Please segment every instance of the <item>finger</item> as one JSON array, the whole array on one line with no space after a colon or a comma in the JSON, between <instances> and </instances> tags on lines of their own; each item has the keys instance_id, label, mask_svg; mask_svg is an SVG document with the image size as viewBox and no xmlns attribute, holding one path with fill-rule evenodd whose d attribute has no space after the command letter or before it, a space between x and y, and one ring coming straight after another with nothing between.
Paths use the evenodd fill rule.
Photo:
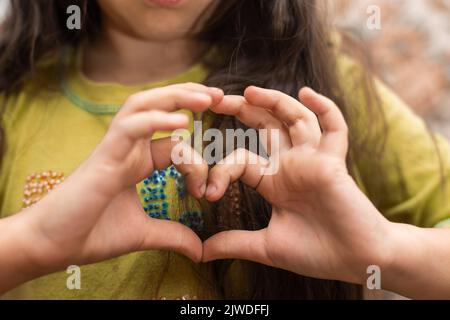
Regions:
<instances>
[{"instance_id":1,"label":"finger","mask_svg":"<svg viewBox=\"0 0 450 320\"><path fill-rule=\"evenodd\" d=\"M253 105L262 107L271 111L277 118L285 123L289 126L292 125L299 120L305 118L309 118L312 116L307 108L302 108L301 104L295 99L288 95L276 90L266 89L253 86L249 86L245 91L244 96L249 103Z\"/></svg>"},{"instance_id":2,"label":"finger","mask_svg":"<svg viewBox=\"0 0 450 320\"><path fill-rule=\"evenodd\" d=\"M240 259L252 261L267 265L273 265L273 263L267 254L265 237L266 231L265 229L257 231L227 231L219 233L206 240L203 244L203 262L207 262L215 260L226 259Z\"/></svg>"},{"instance_id":3,"label":"finger","mask_svg":"<svg viewBox=\"0 0 450 320\"><path fill-rule=\"evenodd\" d=\"M123 161L137 140L144 139L150 140L155 131L170 131L187 127L189 120L185 114L170 113L154 110L150 111L140 112L121 119L116 120L111 126L101 146L106 149L106 154L108 154L118 161Z\"/></svg>"},{"instance_id":4,"label":"finger","mask_svg":"<svg viewBox=\"0 0 450 320\"><path fill-rule=\"evenodd\" d=\"M177 222L155 219L148 219L144 227L146 231L144 238L141 250L167 250L176 252L186 256L195 262L200 262L202 258L203 248L202 242L196 234L189 228Z\"/></svg>"},{"instance_id":5,"label":"finger","mask_svg":"<svg viewBox=\"0 0 450 320\"><path fill-rule=\"evenodd\" d=\"M265 169L269 163L269 161L245 149L237 149L211 169L209 173L207 190L205 195L206 199L212 202L217 201L223 197L229 185L239 179L252 188L258 188L262 182Z\"/></svg>"},{"instance_id":6,"label":"finger","mask_svg":"<svg viewBox=\"0 0 450 320\"><path fill-rule=\"evenodd\" d=\"M172 138L165 138L151 142L151 153L153 158L154 168L157 170L165 169L173 164L178 171L185 177L186 187L187 191L196 198L202 198L205 193L209 167L206 162L198 152L185 142L172 141Z\"/></svg>"},{"instance_id":7,"label":"finger","mask_svg":"<svg viewBox=\"0 0 450 320\"><path fill-rule=\"evenodd\" d=\"M208 173L209 168L206 162L198 152L185 142L183 141L175 144L172 150L171 159L175 167L185 178L187 191L196 198L202 198L206 192Z\"/></svg>"},{"instance_id":8,"label":"finger","mask_svg":"<svg viewBox=\"0 0 450 320\"><path fill-rule=\"evenodd\" d=\"M154 162L154 166L155 170L162 170L167 168L172 165L172 160L171 158L172 150L175 144L172 141L170 137L152 141L150 147Z\"/></svg>"},{"instance_id":9,"label":"finger","mask_svg":"<svg viewBox=\"0 0 450 320\"><path fill-rule=\"evenodd\" d=\"M222 89L214 87L209 87L202 84L190 82L191 83L186 83L173 85L173 86L203 93L206 91L211 97L212 99L212 105L216 105L216 104L220 103L224 96L224 93Z\"/></svg>"},{"instance_id":10,"label":"finger","mask_svg":"<svg viewBox=\"0 0 450 320\"><path fill-rule=\"evenodd\" d=\"M236 96L230 95L224 97L220 103L212 107L211 110L216 113L230 115L234 116L244 124L251 128L268 130L267 132L267 136L260 140L263 146L269 155L276 151L280 151L289 150L292 146L290 137L286 127L277 119L271 114L265 110L259 107L253 106L247 102L245 98L241 96ZM272 138L272 130L278 130L280 141L276 144L280 150L273 149Z\"/></svg>"},{"instance_id":11,"label":"finger","mask_svg":"<svg viewBox=\"0 0 450 320\"><path fill-rule=\"evenodd\" d=\"M323 149L329 152L331 152L342 157L346 156L348 149L348 128L343 115L334 102L309 88L303 88L299 94L301 101L312 111L318 116L323 132L320 144Z\"/></svg>"},{"instance_id":12,"label":"finger","mask_svg":"<svg viewBox=\"0 0 450 320\"><path fill-rule=\"evenodd\" d=\"M213 101L210 93L206 90L202 92L191 90L178 86L167 86L137 93L129 97L122 108L118 116L121 117L137 112L155 109L171 112L183 109L188 109L194 112L202 112L212 105Z\"/></svg>"},{"instance_id":13,"label":"finger","mask_svg":"<svg viewBox=\"0 0 450 320\"><path fill-rule=\"evenodd\" d=\"M189 120L187 116L183 114L170 113L153 110L152 111L142 112L131 115L122 120L115 125L114 129L117 130L125 136L135 140L146 138L150 139L154 132L163 130L172 131L178 129L187 127Z\"/></svg>"},{"instance_id":14,"label":"finger","mask_svg":"<svg viewBox=\"0 0 450 320\"><path fill-rule=\"evenodd\" d=\"M255 87L248 87L245 92L245 97L250 104L262 107L271 111L275 117L284 123L289 127L289 133L293 145L301 145L307 143L316 146L320 140L321 132L315 114L305 107L298 101L290 96L279 91L266 89Z\"/></svg>"}]
</instances>

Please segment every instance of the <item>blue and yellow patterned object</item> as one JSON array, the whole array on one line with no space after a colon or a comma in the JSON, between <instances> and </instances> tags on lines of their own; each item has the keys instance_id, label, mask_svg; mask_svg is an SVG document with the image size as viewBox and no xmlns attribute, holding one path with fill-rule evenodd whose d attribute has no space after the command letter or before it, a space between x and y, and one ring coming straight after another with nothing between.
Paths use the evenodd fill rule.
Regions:
<instances>
[{"instance_id":1,"label":"blue and yellow patterned object","mask_svg":"<svg viewBox=\"0 0 450 320\"><path fill-rule=\"evenodd\" d=\"M200 231L204 228L203 214L199 205L193 205L181 214L177 214L183 200L188 196L186 190L184 177L178 172L174 166L171 166L164 170L160 170L154 171L151 175L138 185L138 189L140 196L141 202L145 211L149 217L157 219L178 221L196 231ZM187 203L192 204L192 201L187 201Z\"/></svg>"}]
</instances>

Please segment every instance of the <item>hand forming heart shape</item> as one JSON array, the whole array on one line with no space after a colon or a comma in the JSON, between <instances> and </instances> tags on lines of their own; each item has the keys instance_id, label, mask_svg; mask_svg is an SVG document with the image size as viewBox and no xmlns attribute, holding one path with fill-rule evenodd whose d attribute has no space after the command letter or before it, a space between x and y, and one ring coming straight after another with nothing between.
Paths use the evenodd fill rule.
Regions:
<instances>
[{"instance_id":1,"label":"hand forming heart shape","mask_svg":"<svg viewBox=\"0 0 450 320\"><path fill-rule=\"evenodd\" d=\"M359 190L347 172L345 160L348 148L346 123L337 106L330 100L307 88L300 91L299 98L303 103L278 91L249 87L243 96L224 96L220 89L209 88L199 84L188 83L150 90L131 96L113 121L105 137L89 158L62 185L36 205L41 209L33 213L33 223L27 227L38 233L40 249L53 254L43 262L36 256L36 262L50 270L57 266L92 263L135 251L158 249L172 250L184 254L196 262L235 258L250 260L310 276L357 282L361 273L360 267L374 249L372 241L385 231L383 218L374 207L373 213L360 216L347 204L352 203L373 207ZM272 206L272 217L267 228L257 231L227 231L215 235L203 243L193 231L178 223L148 218L144 213L134 186L154 170L168 167L171 163L172 140L166 139L154 141L150 139L155 131L173 130L186 127L188 122L185 116L171 112L182 108L201 113L209 108L216 113L232 115L249 127L279 131L280 139L278 148L271 148L271 138L264 142L265 150L272 150L271 160L262 159L241 148L224 159L210 170L199 154L193 153L198 161L191 164L178 163L177 168L186 178L187 190L195 197L216 201L222 198L229 184L239 179L244 183L256 189ZM277 159L277 172L266 174L273 163L273 159ZM192 153L190 146L184 145L183 152ZM260 161L251 162L256 156Z\"/></svg>"}]
</instances>

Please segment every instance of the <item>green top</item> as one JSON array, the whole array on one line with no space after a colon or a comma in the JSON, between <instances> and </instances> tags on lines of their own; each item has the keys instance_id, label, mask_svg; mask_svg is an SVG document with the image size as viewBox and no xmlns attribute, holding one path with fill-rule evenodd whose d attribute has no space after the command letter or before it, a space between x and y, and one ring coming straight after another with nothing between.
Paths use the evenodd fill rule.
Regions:
<instances>
[{"instance_id":1,"label":"green top","mask_svg":"<svg viewBox=\"0 0 450 320\"><path fill-rule=\"evenodd\" d=\"M29 78L21 92L7 99L4 120L8 147L0 174L0 218L19 212L25 206L39 200L46 190L38 190L37 183L45 181L57 184L62 176L68 176L94 149L106 132L113 115L128 96L142 90L175 83L203 81L207 74L203 66L197 64L181 75L167 81L139 86L125 86L112 83L99 83L89 80L80 72L79 59L69 59L64 68L63 79L52 75L58 74L55 59L43 62L35 76ZM433 137L428 133L425 124L396 96L378 81L377 86L389 129L385 143L385 155L381 158L359 157L352 168L359 185L377 206L389 219L431 227L450 218L450 186L446 186L450 173L450 148L447 142L439 136ZM210 285L211 273L207 264L196 265L176 254L159 251L128 254L105 262L81 267L81 290L67 290L66 283L68 275L64 272L43 277L23 285L6 295L10 298L63 299L151 299L164 297L172 300L185 296L203 298L219 298ZM200 204L191 198L185 211L180 209L179 199L187 196L184 192L182 179L174 169L157 172L137 186L147 213L156 218L178 220L195 228L202 228L202 216ZM339 65L342 83L347 96L355 123L350 125L352 137L363 136L371 118L365 111L361 85L357 81L360 69L352 60L344 56L339 56ZM242 281L233 281L237 286L229 286L236 297L245 297L246 288ZM366 147L378 144L381 135L386 133L380 128L375 134L367 137ZM241 265L235 263L230 275L242 275ZM441 162L437 156L436 148L440 150ZM158 134L154 138L161 138L164 134Z\"/></svg>"}]
</instances>

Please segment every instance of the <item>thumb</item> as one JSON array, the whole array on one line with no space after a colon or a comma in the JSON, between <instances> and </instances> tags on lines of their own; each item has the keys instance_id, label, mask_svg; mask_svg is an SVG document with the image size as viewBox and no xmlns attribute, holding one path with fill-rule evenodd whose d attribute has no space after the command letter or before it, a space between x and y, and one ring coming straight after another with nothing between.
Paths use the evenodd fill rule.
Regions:
<instances>
[{"instance_id":1,"label":"thumb","mask_svg":"<svg viewBox=\"0 0 450 320\"><path fill-rule=\"evenodd\" d=\"M240 259L252 261L267 265L274 265L267 253L266 246L266 229L256 231L241 231L235 230L222 232L215 235L205 241L203 245L203 262L205 262L222 259Z\"/></svg>"},{"instance_id":2,"label":"thumb","mask_svg":"<svg viewBox=\"0 0 450 320\"><path fill-rule=\"evenodd\" d=\"M167 250L176 252L186 256L193 261L197 263L201 261L203 252L202 240L189 228L177 222L155 219L148 219L143 226L144 239L140 249L143 250Z\"/></svg>"}]
</instances>

